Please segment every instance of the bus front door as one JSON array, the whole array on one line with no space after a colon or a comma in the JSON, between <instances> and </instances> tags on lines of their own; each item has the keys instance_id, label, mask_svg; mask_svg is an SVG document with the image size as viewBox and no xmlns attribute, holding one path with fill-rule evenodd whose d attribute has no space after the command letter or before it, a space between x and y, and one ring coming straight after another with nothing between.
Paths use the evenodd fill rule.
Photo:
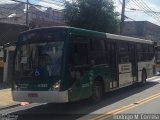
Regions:
<instances>
[{"instance_id":1,"label":"bus front door","mask_svg":"<svg viewBox=\"0 0 160 120\"><path fill-rule=\"evenodd\" d=\"M69 70L69 79L68 77L69 85L69 91L70 101L74 101L82 99L87 98L90 96L91 92L90 90L91 90L89 83L88 75L90 66L88 64L88 43L86 42L78 42L74 43L71 43L70 46L70 57L69 62L70 60L69 67L70 65L68 72Z\"/></svg>"}]
</instances>

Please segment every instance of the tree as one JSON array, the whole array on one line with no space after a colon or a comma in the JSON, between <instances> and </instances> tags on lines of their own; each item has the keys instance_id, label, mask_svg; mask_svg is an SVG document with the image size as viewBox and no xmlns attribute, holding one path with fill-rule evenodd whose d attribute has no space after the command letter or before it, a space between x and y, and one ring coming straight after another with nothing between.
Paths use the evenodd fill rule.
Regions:
<instances>
[{"instance_id":1,"label":"tree","mask_svg":"<svg viewBox=\"0 0 160 120\"><path fill-rule=\"evenodd\" d=\"M115 33L118 31L119 27L119 22L118 15L114 10L115 6L114 8L113 1L111 0L74 0L71 2L66 2L64 12L64 16L67 24L71 26L76 27L88 29L93 30L104 32Z\"/></svg>"}]
</instances>

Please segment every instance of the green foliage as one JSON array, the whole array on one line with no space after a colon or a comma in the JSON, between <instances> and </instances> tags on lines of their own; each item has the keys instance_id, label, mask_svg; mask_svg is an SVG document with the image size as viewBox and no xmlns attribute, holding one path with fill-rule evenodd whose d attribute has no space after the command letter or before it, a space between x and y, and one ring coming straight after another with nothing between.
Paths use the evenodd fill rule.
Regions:
<instances>
[{"instance_id":1,"label":"green foliage","mask_svg":"<svg viewBox=\"0 0 160 120\"><path fill-rule=\"evenodd\" d=\"M119 28L119 24L118 13L114 11L114 7L113 2L112 0L74 0L71 2L66 2L64 12L65 19L67 24L71 26L76 27L88 29L93 30L104 32L115 33L117 33Z\"/></svg>"}]
</instances>

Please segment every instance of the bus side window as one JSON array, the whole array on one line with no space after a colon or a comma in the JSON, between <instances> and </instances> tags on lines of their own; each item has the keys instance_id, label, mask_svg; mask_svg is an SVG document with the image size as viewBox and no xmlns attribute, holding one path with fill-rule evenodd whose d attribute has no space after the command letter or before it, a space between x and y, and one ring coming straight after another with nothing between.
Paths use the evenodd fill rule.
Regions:
<instances>
[{"instance_id":1,"label":"bus side window","mask_svg":"<svg viewBox=\"0 0 160 120\"><path fill-rule=\"evenodd\" d=\"M84 39L81 38L76 38L76 36L74 36L72 37L76 39L70 39L72 40L70 44L69 45L69 64L73 65L71 66L80 65L87 65L88 63L88 46L87 42L85 42L81 41ZM80 40L78 39L82 39Z\"/></svg>"},{"instance_id":2,"label":"bus side window","mask_svg":"<svg viewBox=\"0 0 160 120\"><path fill-rule=\"evenodd\" d=\"M153 45L149 45L149 60L151 60L153 58L154 54L154 46Z\"/></svg>"},{"instance_id":3,"label":"bus side window","mask_svg":"<svg viewBox=\"0 0 160 120\"><path fill-rule=\"evenodd\" d=\"M119 44L119 63L129 63L130 62L129 55L129 48L127 43L126 43L123 42Z\"/></svg>"},{"instance_id":4,"label":"bus side window","mask_svg":"<svg viewBox=\"0 0 160 120\"><path fill-rule=\"evenodd\" d=\"M137 49L138 57L138 61L143 61L143 53L142 44L137 44Z\"/></svg>"},{"instance_id":5,"label":"bus side window","mask_svg":"<svg viewBox=\"0 0 160 120\"><path fill-rule=\"evenodd\" d=\"M87 55L88 57L87 52L87 44L79 43L75 43L77 44L73 44L73 55L72 53L73 60L73 64L76 65L85 65L88 63L88 59Z\"/></svg>"},{"instance_id":6,"label":"bus side window","mask_svg":"<svg viewBox=\"0 0 160 120\"><path fill-rule=\"evenodd\" d=\"M71 37L71 42L69 44L69 51L68 56L69 54L68 61L68 74L69 84L69 88L74 82L75 81L80 80L81 76L83 76L83 74L87 71L88 59L88 44L85 40L84 42L85 38L82 36L83 37L75 36L75 35Z\"/></svg>"},{"instance_id":7,"label":"bus side window","mask_svg":"<svg viewBox=\"0 0 160 120\"><path fill-rule=\"evenodd\" d=\"M104 39L103 39L94 38L90 39L90 55L89 53L90 57L90 62L92 63L93 60L95 64L106 64L107 62L107 58L106 53L107 55L106 51L107 53L105 46L106 48Z\"/></svg>"},{"instance_id":8,"label":"bus side window","mask_svg":"<svg viewBox=\"0 0 160 120\"><path fill-rule=\"evenodd\" d=\"M144 44L142 45L143 51L142 55L143 53L143 61L147 61L149 56L148 55L148 45Z\"/></svg>"}]
</instances>

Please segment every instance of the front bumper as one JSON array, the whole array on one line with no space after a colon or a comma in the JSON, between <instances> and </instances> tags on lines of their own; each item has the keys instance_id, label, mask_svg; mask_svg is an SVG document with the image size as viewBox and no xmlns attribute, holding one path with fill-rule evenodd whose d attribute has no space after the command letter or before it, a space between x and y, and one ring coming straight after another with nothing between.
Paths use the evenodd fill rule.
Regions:
<instances>
[{"instance_id":1,"label":"front bumper","mask_svg":"<svg viewBox=\"0 0 160 120\"><path fill-rule=\"evenodd\" d=\"M12 91L12 96L14 101L25 102L29 102L44 103L63 103L68 102L68 92L67 90L65 91Z\"/></svg>"}]
</instances>

